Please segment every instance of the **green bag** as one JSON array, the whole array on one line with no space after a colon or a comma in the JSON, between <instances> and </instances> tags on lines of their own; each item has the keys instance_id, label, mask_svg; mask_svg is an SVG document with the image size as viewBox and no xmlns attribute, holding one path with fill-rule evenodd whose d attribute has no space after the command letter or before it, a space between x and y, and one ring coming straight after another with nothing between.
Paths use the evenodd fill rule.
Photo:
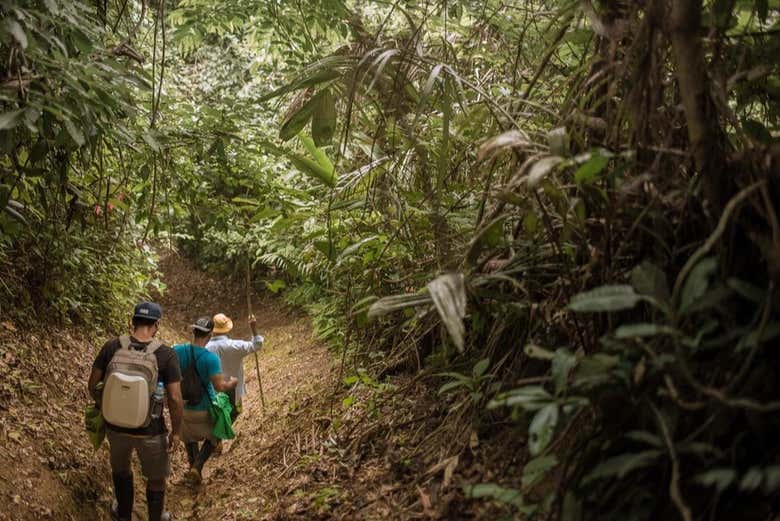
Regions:
<instances>
[{"instance_id":1,"label":"green bag","mask_svg":"<svg viewBox=\"0 0 780 521\"><path fill-rule=\"evenodd\" d=\"M100 410L96 404L91 404L86 406L85 411L85 427L89 436L91 444L95 450L99 449L106 435L104 419Z\"/></svg>"},{"instance_id":2,"label":"green bag","mask_svg":"<svg viewBox=\"0 0 780 521\"><path fill-rule=\"evenodd\" d=\"M231 418L232 408L229 397L225 392L217 392L212 402L212 405L209 410L211 419L214 423L214 427L212 433L215 437L222 440L232 439L236 436L232 426Z\"/></svg>"}]
</instances>

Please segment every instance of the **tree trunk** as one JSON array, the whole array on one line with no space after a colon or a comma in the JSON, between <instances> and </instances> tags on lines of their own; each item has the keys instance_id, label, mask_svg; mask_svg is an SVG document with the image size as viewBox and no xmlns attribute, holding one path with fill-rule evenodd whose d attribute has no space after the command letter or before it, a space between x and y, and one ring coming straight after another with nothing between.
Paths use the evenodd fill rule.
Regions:
<instances>
[{"instance_id":1,"label":"tree trunk","mask_svg":"<svg viewBox=\"0 0 780 521\"><path fill-rule=\"evenodd\" d=\"M685 112L691 151L697 168L701 174L704 194L713 215L718 216L728 197L731 180L726 177L726 141L718 120L718 114L710 92L710 82L707 72L707 67L700 39L702 6L702 0L672 0L666 27L671 44L677 82Z\"/></svg>"}]
</instances>

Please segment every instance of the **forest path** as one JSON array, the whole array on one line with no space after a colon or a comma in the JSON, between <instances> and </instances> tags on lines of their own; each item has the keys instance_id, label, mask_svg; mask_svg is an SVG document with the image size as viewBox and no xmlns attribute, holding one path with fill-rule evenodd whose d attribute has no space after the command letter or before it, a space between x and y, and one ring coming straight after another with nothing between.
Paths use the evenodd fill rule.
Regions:
<instances>
[{"instance_id":1,"label":"forest path","mask_svg":"<svg viewBox=\"0 0 780 521\"><path fill-rule=\"evenodd\" d=\"M279 498L269 491L295 462L291 446L301 448L303 436L316 436L320 424L295 421L304 405L332 390L331 363L327 349L314 339L309 319L300 312L290 309L277 299L252 293L252 301L260 332L265 338L265 345L258 355L266 406L263 410L258 389L254 356L246 357L244 369L248 395L244 400L244 411L234 426L238 437L225 445L222 455L211 458L205 466L203 484L195 489L184 484L181 479L188 466L182 447L172 460L173 474L169 482L166 506L177 519L204 520L262 519L275 509ZM161 300L164 311L160 337L171 344L190 340L189 326L197 317L223 312L232 318L235 325L231 337L250 339L247 321L246 290L242 285L213 277L195 268L189 261L172 252L162 259L161 265L167 290ZM136 501L136 518L145 519L145 506Z\"/></svg>"}]
</instances>

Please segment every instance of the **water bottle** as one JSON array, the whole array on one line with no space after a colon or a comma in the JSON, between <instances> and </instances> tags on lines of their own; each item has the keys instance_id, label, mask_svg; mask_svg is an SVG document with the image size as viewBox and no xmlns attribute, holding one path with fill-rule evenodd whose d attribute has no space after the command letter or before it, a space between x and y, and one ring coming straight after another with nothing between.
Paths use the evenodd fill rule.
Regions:
<instances>
[{"instance_id":1,"label":"water bottle","mask_svg":"<svg viewBox=\"0 0 780 521\"><path fill-rule=\"evenodd\" d=\"M155 420L160 418L162 414L163 408L164 390L164 386L162 382L158 382L157 387L152 397L151 419Z\"/></svg>"}]
</instances>

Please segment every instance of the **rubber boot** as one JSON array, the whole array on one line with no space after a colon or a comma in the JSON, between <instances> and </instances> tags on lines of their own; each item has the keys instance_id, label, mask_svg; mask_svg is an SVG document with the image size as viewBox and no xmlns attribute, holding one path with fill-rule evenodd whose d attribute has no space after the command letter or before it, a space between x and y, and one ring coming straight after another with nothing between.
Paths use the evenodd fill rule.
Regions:
<instances>
[{"instance_id":1,"label":"rubber boot","mask_svg":"<svg viewBox=\"0 0 780 521\"><path fill-rule=\"evenodd\" d=\"M199 453L195 461L193 466L200 472L202 471L204 465L209 458L212 454L216 447L211 442L207 440L203 444Z\"/></svg>"},{"instance_id":2,"label":"rubber boot","mask_svg":"<svg viewBox=\"0 0 780 521\"><path fill-rule=\"evenodd\" d=\"M194 466L199 450L198 449L198 442L192 442L185 445L186 449L188 462L190 467Z\"/></svg>"},{"instance_id":3,"label":"rubber boot","mask_svg":"<svg viewBox=\"0 0 780 521\"><path fill-rule=\"evenodd\" d=\"M148 521L162 521L165 519L169 519L169 515L162 516L165 514L163 510L164 506L165 491L155 491L147 488L146 493L148 509Z\"/></svg>"},{"instance_id":4,"label":"rubber boot","mask_svg":"<svg viewBox=\"0 0 780 521\"><path fill-rule=\"evenodd\" d=\"M113 473L112 476L117 504L116 505L116 511L114 512L112 507L112 515L115 515L116 519L120 521L131 521L132 511L134 498L133 477L132 473Z\"/></svg>"}]
</instances>

